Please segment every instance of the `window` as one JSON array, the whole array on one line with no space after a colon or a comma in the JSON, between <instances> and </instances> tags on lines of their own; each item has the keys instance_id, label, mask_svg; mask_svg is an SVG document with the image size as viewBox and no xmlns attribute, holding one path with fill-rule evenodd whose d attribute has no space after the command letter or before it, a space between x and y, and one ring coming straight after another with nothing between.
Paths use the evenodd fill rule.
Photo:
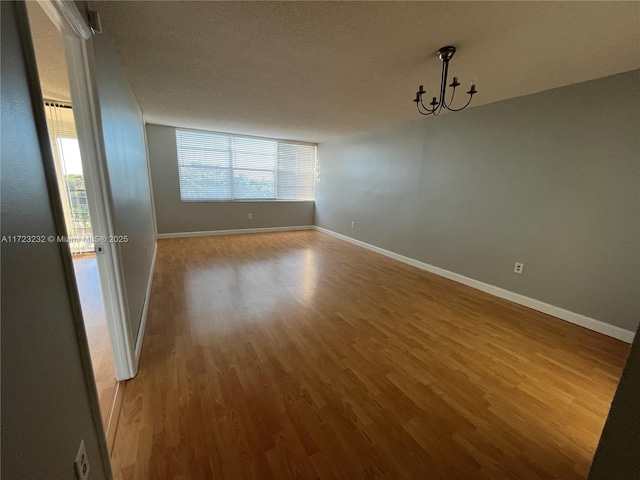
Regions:
<instances>
[{"instance_id":1,"label":"window","mask_svg":"<svg viewBox=\"0 0 640 480\"><path fill-rule=\"evenodd\" d=\"M271 200L313 200L314 191L316 158L316 146L314 145L267 139L260 139L226 134L190 131L177 129L176 134L181 201Z\"/></svg>"}]
</instances>

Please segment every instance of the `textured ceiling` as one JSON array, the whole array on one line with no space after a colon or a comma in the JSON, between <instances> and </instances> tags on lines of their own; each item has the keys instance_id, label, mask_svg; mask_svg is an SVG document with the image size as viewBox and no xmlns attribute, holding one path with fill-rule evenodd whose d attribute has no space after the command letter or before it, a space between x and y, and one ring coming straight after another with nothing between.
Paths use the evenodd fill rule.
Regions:
<instances>
[{"instance_id":1,"label":"textured ceiling","mask_svg":"<svg viewBox=\"0 0 640 480\"><path fill-rule=\"evenodd\" d=\"M436 95L442 65L434 53L443 45L453 44L459 49L450 66L450 73L459 77L464 88L476 77L479 93L474 99L475 106L640 68L640 2L187 2L126 2L98 2L106 31L111 35L133 90L147 121L153 123L310 141L318 141L418 119L412 100L419 84L424 84L429 96Z\"/></svg>"}]
</instances>

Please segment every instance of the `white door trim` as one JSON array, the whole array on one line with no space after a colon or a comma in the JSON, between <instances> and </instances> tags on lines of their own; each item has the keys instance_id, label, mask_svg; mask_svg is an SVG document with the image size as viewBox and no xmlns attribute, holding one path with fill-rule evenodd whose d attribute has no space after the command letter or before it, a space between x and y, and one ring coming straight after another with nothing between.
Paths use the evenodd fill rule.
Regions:
<instances>
[{"instance_id":1,"label":"white door trim","mask_svg":"<svg viewBox=\"0 0 640 480\"><path fill-rule=\"evenodd\" d=\"M117 380L131 379L135 375L134 360L134 347L129 327L127 301L124 279L120 266L117 244L108 241L109 237L115 236L110 208L111 200L107 181L108 173L100 147L100 137L96 114L95 103L89 75L87 51L87 42L78 37L63 35L73 109L81 152L83 170L93 235L107 240L95 242L97 260L107 324L114 360Z\"/></svg>"}]
</instances>

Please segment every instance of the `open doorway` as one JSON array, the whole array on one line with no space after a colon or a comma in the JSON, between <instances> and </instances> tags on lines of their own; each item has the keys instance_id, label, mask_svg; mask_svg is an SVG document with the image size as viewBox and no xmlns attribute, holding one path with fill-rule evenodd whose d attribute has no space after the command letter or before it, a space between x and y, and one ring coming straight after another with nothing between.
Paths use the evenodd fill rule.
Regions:
<instances>
[{"instance_id":1,"label":"open doorway","mask_svg":"<svg viewBox=\"0 0 640 480\"><path fill-rule=\"evenodd\" d=\"M114 358L109 331L102 285L93 239L97 233L92 226L90 202L92 197L87 191L89 184L86 180L71 96L63 37L47 15L36 2L28 2L29 21L34 46L49 134L67 233L67 241L72 255L75 274L99 401L101 417L108 437L114 411L117 386Z\"/></svg>"}]
</instances>

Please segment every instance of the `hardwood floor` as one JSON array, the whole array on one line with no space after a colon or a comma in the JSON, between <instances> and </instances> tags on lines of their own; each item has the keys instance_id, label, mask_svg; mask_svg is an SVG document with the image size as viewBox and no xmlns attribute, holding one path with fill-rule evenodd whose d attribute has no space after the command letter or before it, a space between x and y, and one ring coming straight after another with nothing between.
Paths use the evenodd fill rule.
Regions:
<instances>
[{"instance_id":1,"label":"hardwood floor","mask_svg":"<svg viewBox=\"0 0 640 480\"><path fill-rule=\"evenodd\" d=\"M80 297L84 320L99 400L101 414L103 422L106 428L116 390L115 370L110 342L108 334L99 277L95 255L91 255L81 255L73 257L74 269Z\"/></svg>"},{"instance_id":2,"label":"hardwood floor","mask_svg":"<svg viewBox=\"0 0 640 480\"><path fill-rule=\"evenodd\" d=\"M295 232L160 240L150 303L150 312L138 376L127 384L113 455L114 471L117 479L374 479L585 479L629 348L626 344L395 261L317 232Z\"/></svg>"}]
</instances>

